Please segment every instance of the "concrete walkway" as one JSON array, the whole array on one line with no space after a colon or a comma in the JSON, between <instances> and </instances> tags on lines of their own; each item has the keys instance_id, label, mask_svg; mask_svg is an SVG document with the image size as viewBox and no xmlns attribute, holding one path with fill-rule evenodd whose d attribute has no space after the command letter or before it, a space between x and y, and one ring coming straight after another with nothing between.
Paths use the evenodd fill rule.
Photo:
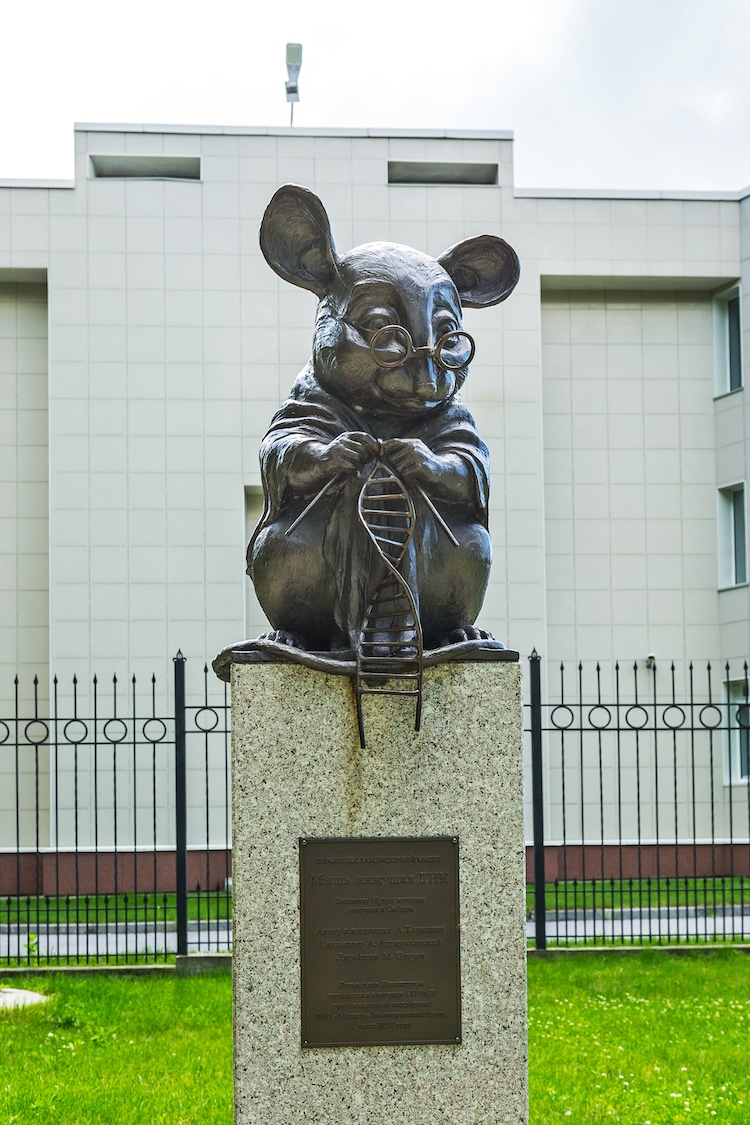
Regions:
<instances>
[{"instance_id":1,"label":"concrete walkway","mask_svg":"<svg viewBox=\"0 0 750 1125\"><path fill-rule=\"evenodd\" d=\"M750 939L750 908L746 905L726 908L713 913L701 908L676 907L656 909L601 911L571 910L567 912L546 912L546 940L569 946L584 942L627 942L637 944L695 942L713 942ZM532 917L526 924L527 939L533 940L535 935L535 923Z\"/></svg>"},{"instance_id":2,"label":"concrete walkway","mask_svg":"<svg viewBox=\"0 0 750 1125\"><path fill-rule=\"evenodd\" d=\"M0 990L0 1009L9 1009L28 1006L34 1004L45 1002L50 998L46 996L33 991L8 987L2 987Z\"/></svg>"},{"instance_id":3,"label":"concrete walkway","mask_svg":"<svg viewBox=\"0 0 750 1125\"><path fill-rule=\"evenodd\" d=\"M151 956L156 960L177 950L177 935L174 923L162 924L133 923L98 927L92 926L38 925L33 933L24 927L10 927L0 932L0 962L11 959L32 963L43 962L49 957L83 961L134 956ZM225 919L208 923L189 922L188 927L188 951L192 953L218 953L230 951L232 942L232 922Z\"/></svg>"}]
</instances>

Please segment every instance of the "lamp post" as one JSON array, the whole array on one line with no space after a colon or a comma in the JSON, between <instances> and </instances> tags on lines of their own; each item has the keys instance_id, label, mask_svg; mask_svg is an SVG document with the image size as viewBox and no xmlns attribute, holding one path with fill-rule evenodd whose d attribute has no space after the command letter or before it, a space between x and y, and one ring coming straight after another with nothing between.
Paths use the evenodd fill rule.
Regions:
<instances>
[{"instance_id":1,"label":"lamp post","mask_svg":"<svg viewBox=\"0 0 750 1125\"><path fill-rule=\"evenodd\" d=\"M293 123L294 103L299 101L298 78L301 67L302 55L302 43L286 43L286 60L288 79L285 84L287 101L290 105L290 127Z\"/></svg>"}]
</instances>

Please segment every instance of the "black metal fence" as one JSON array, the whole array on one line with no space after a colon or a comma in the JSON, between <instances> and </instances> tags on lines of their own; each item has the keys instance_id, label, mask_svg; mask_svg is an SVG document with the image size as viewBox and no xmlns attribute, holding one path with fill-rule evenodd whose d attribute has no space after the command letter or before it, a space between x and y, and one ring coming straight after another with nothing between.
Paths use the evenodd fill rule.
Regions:
<instances>
[{"instance_id":1,"label":"black metal fence","mask_svg":"<svg viewBox=\"0 0 750 1125\"><path fill-rule=\"evenodd\" d=\"M123 687L115 678L105 690L96 678L84 690L75 677L68 693L53 679L48 706L35 679L29 704L24 704L17 679L13 714L0 720L0 965L115 964L168 960L177 953L231 949L230 715L227 689L204 667L201 695L189 703L186 694L186 660L177 652L171 691L162 692L154 676L144 690L134 677Z\"/></svg>"},{"instance_id":2,"label":"black metal fence","mask_svg":"<svg viewBox=\"0 0 750 1125\"><path fill-rule=\"evenodd\" d=\"M739 668L658 668L653 660L643 667L548 668L547 702L543 702L541 659L535 651L530 658L530 701L527 711L531 751L534 843L527 866L534 885L527 904L528 934L538 948L579 944L661 944L744 941L750 938L750 717L747 661Z\"/></svg>"},{"instance_id":3,"label":"black metal fence","mask_svg":"<svg viewBox=\"0 0 750 1125\"><path fill-rule=\"evenodd\" d=\"M171 685L136 682L62 686L53 680L48 702L36 681L26 704L17 681L10 716L0 719L0 965L103 964L167 961L177 953L231 949L230 711L227 690L204 667L200 691L187 696L185 659L177 653ZM532 765L533 847L528 848L528 936L540 949L550 946L744 941L750 939L750 716L748 667L693 668L548 667L545 686L541 658L530 657L530 700L526 713Z\"/></svg>"}]
</instances>

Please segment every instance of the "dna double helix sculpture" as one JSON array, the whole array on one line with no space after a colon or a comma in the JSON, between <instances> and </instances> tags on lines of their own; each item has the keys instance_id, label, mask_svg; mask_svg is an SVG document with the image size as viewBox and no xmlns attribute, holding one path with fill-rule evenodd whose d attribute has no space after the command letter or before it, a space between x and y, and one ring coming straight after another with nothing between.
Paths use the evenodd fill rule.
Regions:
<instances>
[{"instance_id":1,"label":"dna double helix sculpture","mask_svg":"<svg viewBox=\"0 0 750 1125\"><path fill-rule=\"evenodd\" d=\"M365 736L362 700L364 695L397 695L413 697L416 701L415 730L419 732L422 708L423 640L418 608L412 591L400 568L414 534L416 517L414 504L402 481L380 458L362 487L358 502L358 517L374 548L379 570L362 622L356 654L355 686L360 743L365 748Z\"/></svg>"}]
</instances>

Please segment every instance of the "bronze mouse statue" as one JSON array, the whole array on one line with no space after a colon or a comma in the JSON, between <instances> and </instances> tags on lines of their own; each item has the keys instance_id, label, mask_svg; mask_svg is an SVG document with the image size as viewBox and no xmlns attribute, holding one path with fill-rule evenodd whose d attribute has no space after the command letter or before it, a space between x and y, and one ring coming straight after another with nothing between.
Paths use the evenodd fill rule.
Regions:
<instances>
[{"instance_id":1,"label":"bronze mouse statue","mask_svg":"<svg viewBox=\"0 0 750 1125\"><path fill-rule=\"evenodd\" d=\"M503 239L489 234L466 239L435 259L406 246L376 241L337 256L326 211L314 192L289 184L277 191L266 209L260 232L260 247L270 266L285 280L312 291L319 298L311 359L300 373L287 399L272 420L259 452L266 506L247 550L248 572L273 629L266 638L302 649L325 651L356 649L377 563L373 543L357 519L358 495L374 464L384 461L409 491L416 515L414 532L398 566L414 596L426 649L489 635L474 627L487 585L492 555L488 525L489 455L459 394L474 352L474 342L462 329L462 307L486 307L508 298L520 277L517 255Z\"/></svg>"}]
</instances>

